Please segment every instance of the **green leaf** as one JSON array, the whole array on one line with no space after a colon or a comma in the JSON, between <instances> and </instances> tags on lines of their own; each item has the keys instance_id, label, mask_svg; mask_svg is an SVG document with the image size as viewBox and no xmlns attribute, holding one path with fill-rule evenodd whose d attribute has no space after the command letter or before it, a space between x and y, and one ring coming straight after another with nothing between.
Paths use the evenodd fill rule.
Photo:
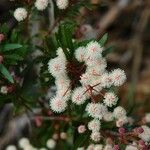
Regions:
<instances>
[{"instance_id":1,"label":"green leaf","mask_svg":"<svg viewBox=\"0 0 150 150\"><path fill-rule=\"evenodd\" d=\"M106 55L110 53L114 50L114 46L112 45L108 47L103 51L103 55L105 58Z\"/></svg>"},{"instance_id":2,"label":"green leaf","mask_svg":"<svg viewBox=\"0 0 150 150\"><path fill-rule=\"evenodd\" d=\"M22 45L18 44L6 44L5 46L4 44L3 51L7 51L17 49L22 48Z\"/></svg>"},{"instance_id":3,"label":"green leaf","mask_svg":"<svg viewBox=\"0 0 150 150\"><path fill-rule=\"evenodd\" d=\"M9 59L15 60L19 60L19 61L23 60L23 58L16 54L13 54L9 55L5 55L4 58Z\"/></svg>"},{"instance_id":4,"label":"green leaf","mask_svg":"<svg viewBox=\"0 0 150 150\"><path fill-rule=\"evenodd\" d=\"M99 39L99 44L103 47L106 43L108 39L108 34L106 32L100 40Z\"/></svg>"},{"instance_id":5,"label":"green leaf","mask_svg":"<svg viewBox=\"0 0 150 150\"><path fill-rule=\"evenodd\" d=\"M13 77L11 75L7 69L3 64L0 64L0 71L3 75L9 82L14 83Z\"/></svg>"}]
</instances>

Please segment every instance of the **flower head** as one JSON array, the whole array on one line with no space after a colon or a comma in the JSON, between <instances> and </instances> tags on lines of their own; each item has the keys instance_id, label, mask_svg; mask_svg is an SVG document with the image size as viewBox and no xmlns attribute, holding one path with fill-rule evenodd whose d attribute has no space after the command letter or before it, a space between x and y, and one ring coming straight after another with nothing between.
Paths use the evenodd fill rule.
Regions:
<instances>
[{"instance_id":1,"label":"flower head","mask_svg":"<svg viewBox=\"0 0 150 150\"><path fill-rule=\"evenodd\" d=\"M111 75L112 81L115 86L120 86L125 82L126 78L125 72L122 70L118 68L119 69L114 69L116 70L112 71Z\"/></svg>"},{"instance_id":2,"label":"flower head","mask_svg":"<svg viewBox=\"0 0 150 150\"><path fill-rule=\"evenodd\" d=\"M102 119L102 118L107 111L106 105L105 107L103 104L97 103L90 103L86 106L86 110L89 115L90 116L97 119Z\"/></svg>"},{"instance_id":3,"label":"flower head","mask_svg":"<svg viewBox=\"0 0 150 150\"><path fill-rule=\"evenodd\" d=\"M48 139L46 144L48 148L53 149L54 149L56 145L56 141L52 139Z\"/></svg>"},{"instance_id":4,"label":"flower head","mask_svg":"<svg viewBox=\"0 0 150 150\"><path fill-rule=\"evenodd\" d=\"M17 21L19 22L24 20L24 18L25 20L27 16L27 12L25 8L17 8L14 12L14 16Z\"/></svg>"},{"instance_id":5,"label":"flower head","mask_svg":"<svg viewBox=\"0 0 150 150\"><path fill-rule=\"evenodd\" d=\"M101 136L100 132L92 132L90 137L91 137L92 140L96 142L99 142L101 137Z\"/></svg>"},{"instance_id":6,"label":"flower head","mask_svg":"<svg viewBox=\"0 0 150 150\"><path fill-rule=\"evenodd\" d=\"M48 69L51 74L56 77L58 77L60 75L65 74L66 69L66 65L64 61L62 61L64 60L59 57L57 57L55 58L50 60L48 64Z\"/></svg>"},{"instance_id":7,"label":"flower head","mask_svg":"<svg viewBox=\"0 0 150 150\"><path fill-rule=\"evenodd\" d=\"M68 0L56 0L57 7L60 9L66 9L69 3Z\"/></svg>"},{"instance_id":8,"label":"flower head","mask_svg":"<svg viewBox=\"0 0 150 150\"><path fill-rule=\"evenodd\" d=\"M85 93L85 89L81 87L79 87L75 89L72 94L72 102L78 105L80 105L84 103L86 101L87 97Z\"/></svg>"},{"instance_id":9,"label":"flower head","mask_svg":"<svg viewBox=\"0 0 150 150\"><path fill-rule=\"evenodd\" d=\"M7 146L5 150L17 150L16 146L12 145L8 145L10 146Z\"/></svg>"},{"instance_id":10,"label":"flower head","mask_svg":"<svg viewBox=\"0 0 150 150\"><path fill-rule=\"evenodd\" d=\"M111 107L115 105L116 105L116 104L118 100L117 96L113 93L112 92L108 92L107 93L106 92L104 96L104 100L103 100L105 105L109 107Z\"/></svg>"},{"instance_id":11,"label":"flower head","mask_svg":"<svg viewBox=\"0 0 150 150\"><path fill-rule=\"evenodd\" d=\"M47 0L36 0L35 5L36 8L41 11L45 9L46 9L47 5L48 7L48 2L50 1Z\"/></svg>"},{"instance_id":12,"label":"flower head","mask_svg":"<svg viewBox=\"0 0 150 150\"><path fill-rule=\"evenodd\" d=\"M126 112L124 108L120 106L119 106L115 108L113 113L114 117L118 119L123 117L126 116Z\"/></svg>"},{"instance_id":13,"label":"flower head","mask_svg":"<svg viewBox=\"0 0 150 150\"><path fill-rule=\"evenodd\" d=\"M94 119L88 123L88 129L91 130L93 131L91 132L98 131L100 130L100 126L101 124L99 120L98 119Z\"/></svg>"},{"instance_id":14,"label":"flower head","mask_svg":"<svg viewBox=\"0 0 150 150\"><path fill-rule=\"evenodd\" d=\"M144 131L144 133L143 131L140 135L139 133L139 139L140 137L143 141L148 142L150 141L150 128L148 126L144 125L142 127Z\"/></svg>"},{"instance_id":15,"label":"flower head","mask_svg":"<svg viewBox=\"0 0 150 150\"><path fill-rule=\"evenodd\" d=\"M60 113L64 111L65 111L65 110L67 106L67 105L66 101L59 97L54 97L54 98L50 100L50 104L51 108L54 112Z\"/></svg>"},{"instance_id":16,"label":"flower head","mask_svg":"<svg viewBox=\"0 0 150 150\"><path fill-rule=\"evenodd\" d=\"M76 49L75 52L75 57L79 62L83 62L85 59L86 50L85 47L80 47Z\"/></svg>"}]
</instances>

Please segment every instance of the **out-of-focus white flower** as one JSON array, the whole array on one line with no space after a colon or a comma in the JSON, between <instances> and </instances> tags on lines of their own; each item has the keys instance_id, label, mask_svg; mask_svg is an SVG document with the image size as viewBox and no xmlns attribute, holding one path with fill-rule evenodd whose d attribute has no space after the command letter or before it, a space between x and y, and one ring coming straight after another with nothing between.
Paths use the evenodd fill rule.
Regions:
<instances>
[{"instance_id":1,"label":"out-of-focus white flower","mask_svg":"<svg viewBox=\"0 0 150 150\"><path fill-rule=\"evenodd\" d=\"M78 105L80 105L84 103L86 101L87 97L85 93L85 89L81 87L79 87L75 89L72 94L72 102Z\"/></svg>"},{"instance_id":2,"label":"out-of-focus white flower","mask_svg":"<svg viewBox=\"0 0 150 150\"><path fill-rule=\"evenodd\" d=\"M86 107L86 111L88 112L89 116L90 116L97 119L102 119L102 118L107 111L106 105L105 107L103 104L97 103L88 103L88 105Z\"/></svg>"},{"instance_id":3,"label":"out-of-focus white flower","mask_svg":"<svg viewBox=\"0 0 150 150\"><path fill-rule=\"evenodd\" d=\"M128 118L125 116L120 117L116 122L116 126L118 127L122 127L124 124L128 123Z\"/></svg>"},{"instance_id":4,"label":"out-of-focus white flower","mask_svg":"<svg viewBox=\"0 0 150 150\"><path fill-rule=\"evenodd\" d=\"M16 146L12 145L8 145L10 146L7 146L5 150L17 150Z\"/></svg>"},{"instance_id":5,"label":"out-of-focus white flower","mask_svg":"<svg viewBox=\"0 0 150 150\"><path fill-rule=\"evenodd\" d=\"M101 144L96 144L94 148L94 150L103 150L103 145Z\"/></svg>"},{"instance_id":6,"label":"out-of-focus white flower","mask_svg":"<svg viewBox=\"0 0 150 150\"><path fill-rule=\"evenodd\" d=\"M27 145L22 149L25 150L37 150L35 147L30 144L28 145Z\"/></svg>"},{"instance_id":7,"label":"out-of-focus white flower","mask_svg":"<svg viewBox=\"0 0 150 150\"><path fill-rule=\"evenodd\" d=\"M131 145L127 145L125 149L126 150L138 150L137 146Z\"/></svg>"},{"instance_id":8,"label":"out-of-focus white flower","mask_svg":"<svg viewBox=\"0 0 150 150\"><path fill-rule=\"evenodd\" d=\"M85 125L80 125L78 128L78 133L83 133L87 130L86 129Z\"/></svg>"},{"instance_id":9,"label":"out-of-focus white flower","mask_svg":"<svg viewBox=\"0 0 150 150\"><path fill-rule=\"evenodd\" d=\"M24 148L28 145L30 145L30 143L29 139L24 137L25 138L21 138L18 143L18 144L20 148Z\"/></svg>"},{"instance_id":10,"label":"out-of-focus white flower","mask_svg":"<svg viewBox=\"0 0 150 150\"><path fill-rule=\"evenodd\" d=\"M67 106L66 100L65 102L62 98L58 97L55 97L50 100L50 105L51 109L55 112L60 113L64 111L65 111L65 110Z\"/></svg>"},{"instance_id":11,"label":"out-of-focus white flower","mask_svg":"<svg viewBox=\"0 0 150 150\"><path fill-rule=\"evenodd\" d=\"M80 147L78 148L76 149L78 150L84 150L84 147Z\"/></svg>"},{"instance_id":12,"label":"out-of-focus white flower","mask_svg":"<svg viewBox=\"0 0 150 150\"><path fill-rule=\"evenodd\" d=\"M90 144L87 148L87 150L94 150L94 144Z\"/></svg>"},{"instance_id":13,"label":"out-of-focus white flower","mask_svg":"<svg viewBox=\"0 0 150 150\"><path fill-rule=\"evenodd\" d=\"M65 132L61 132L60 134L60 138L64 140L67 139L67 133Z\"/></svg>"},{"instance_id":14,"label":"out-of-focus white flower","mask_svg":"<svg viewBox=\"0 0 150 150\"><path fill-rule=\"evenodd\" d=\"M100 129L101 124L99 120L98 119L94 119L88 123L88 129L93 131L94 132L95 131L99 131Z\"/></svg>"},{"instance_id":15,"label":"out-of-focus white flower","mask_svg":"<svg viewBox=\"0 0 150 150\"><path fill-rule=\"evenodd\" d=\"M104 87L108 88L112 85L112 81L111 76L109 73L105 72L106 73L102 74L101 79L101 83L104 88L106 88Z\"/></svg>"},{"instance_id":16,"label":"out-of-focus white flower","mask_svg":"<svg viewBox=\"0 0 150 150\"><path fill-rule=\"evenodd\" d=\"M67 0L56 0L56 4L59 9L66 9L68 7L69 1Z\"/></svg>"},{"instance_id":17,"label":"out-of-focus white flower","mask_svg":"<svg viewBox=\"0 0 150 150\"><path fill-rule=\"evenodd\" d=\"M150 113L147 113L145 116L145 120L148 124L150 121Z\"/></svg>"},{"instance_id":18,"label":"out-of-focus white flower","mask_svg":"<svg viewBox=\"0 0 150 150\"><path fill-rule=\"evenodd\" d=\"M113 113L109 112L108 112L104 114L104 117L103 117L106 122L113 121L114 117L113 118Z\"/></svg>"},{"instance_id":19,"label":"out-of-focus white flower","mask_svg":"<svg viewBox=\"0 0 150 150\"><path fill-rule=\"evenodd\" d=\"M92 140L96 142L99 142L101 137L101 136L100 132L92 132L90 137L91 137Z\"/></svg>"},{"instance_id":20,"label":"out-of-focus white flower","mask_svg":"<svg viewBox=\"0 0 150 150\"><path fill-rule=\"evenodd\" d=\"M114 117L118 119L123 117L126 116L126 111L123 107L119 106L115 108L113 113Z\"/></svg>"},{"instance_id":21,"label":"out-of-focus white flower","mask_svg":"<svg viewBox=\"0 0 150 150\"><path fill-rule=\"evenodd\" d=\"M85 59L85 55L86 51L85 47L80 47L76 49L75 52L75 57L79 62L83 62Z\"/></svg>"},{"instance_id":22,"label":"out-of-focus white flower","mask_svg":"<svg viewBox=\"0 0 150 150\"><path fill-rule=\"evenodd\" d=\"M144 133L143 131L140 135L139 133L139 139L140 137L143 141L148 142L150 141L150 128L148 126L144 125L140 127L142 127L144 131Z\"/></svg>"},{"instance_id":23,"label":"out-of-focus white flower","mask_svg":"<svg viewBox=\"0 0 150 150\"><path fill-rule=\"evenodd\" d=\"M27 16L27 12L25 8L17 8L14 12L14 16L17 21L19 22L24 20L24 18L25 20Z\"/></svg>"},{"instance_id":24,"label":"out-of-focus white flower","mask_svg":"<svg viewBox=\"0 0 150 150\"><path fill-rule=\"evenodd\" d=\"M54 149L56 145L56 141L52 139L48 139L46 144L48 148L53 149Z\"/></svg>"},{"instance_id":25,"label":"out-of-focus white flower","mask_svg":"<svg viewBox=\"0 0 150 150\"><path fill-rule=\"evenodd\" d=\"M112 145L108 144L106 144L103 150L113 150L113 149Z\"/></svg>"},{"instance_id":26,"label":"out-of-focus white flower","mask_svg":"<svg viewBox=\"0 0 150 150\"><path fill-rule=\"evenodd\" d=\"M106 106L111 107L117 104L118 99L116 95L115 94L111 92L106 92L108 93L105 93L104 97L104 101L103 101Z\"/></svg>"},{"instance_id":27,"label":"out-of-focus white flower","mask_svg":"<svg viewBox=\"0 0 150 150\"><path fill-rule=\"evenodd\" d=\"M0 92L3 94L7 94L8 93L8 89L7 86L2 86Z\"/></svg>"},{"instance_id":28,"label":"out-of-focus white flower","mask_svg":"<svg viewBox=\"0 0 150 150\"><path fill-rule=\"evenodd\" d=\"M118 68L119 69L114 69L116 70L112 71L111 75L112 81L115 86L121 86L126 80L126 76L124 71Z\"/></svg>"},{"instance_id":29,"label":"out-of-focus white flower","mask_svg":"<svg viewBox=\"0 0 150 150\"><path fill-rule=\"evenodd\" d=\"M89 43L88 44L86 47L87 53L86 52L86 57L87 59L92 56L92 57L97 58L101 58L102 57L102 53L103 49L98 42L94 41L92 41Z\"/></svg>"},{"instance_id":30,"label":"out-of-focus white flower","mask_svg":"<svg viewBox=\"0 0 150 150\"><path fill-rule=\"evenodd\" d=\"M36 0L35 5L36 8L41 11L45 9L46 9L46 8L48 5L49 1L47 0Z\"/></svg>"},{"instance_id":31,"label":"out-of-focus white flower","mask_svg":"<svg viewBox=\"0 0 150 150\"><path fill-rule=\"evenodd\" d=\"M41 148L38 150L48 150L45 148Z\"/></svg>"}]
</instances>

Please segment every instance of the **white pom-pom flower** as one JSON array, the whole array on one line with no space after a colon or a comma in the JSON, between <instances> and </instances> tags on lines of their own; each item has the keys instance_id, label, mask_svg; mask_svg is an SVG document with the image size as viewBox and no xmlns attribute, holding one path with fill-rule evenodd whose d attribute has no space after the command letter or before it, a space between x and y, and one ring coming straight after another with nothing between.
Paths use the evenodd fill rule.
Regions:
<instances>
[{"instance_id":1,"label":"white pom-pom flower","mask_svg":"<svg viewBox=\"0 0 150 150\"><path fill-rule=\"evenodd\" d=\"M107 92L106 94L105 92L104 99L103 101L106 106L111 107L117 104L118 99L116 95L115 94L111 92Z\"/></svg>"},{"instance_id":2,"label":"white pom-pom flower","mask_svg":"<svg viewBox=\"0 0 150 150\"><path fill-rule=\"evenodd\" d=\"M101 137L101 136L100 132L92 132L90 137L91 137L92 140L96 142L99 142Z\"/></svg>"},{"instance_id":3,"label":"white pom-pom flower","mask_svg":"<svg viewBox=\"0 0 150 150\"><path fill-rule=\"evenodd\" d=\"M104 72L107 66L105 59L101 59L99 60L100 59L96 60L92 63L89 63L92 65L88 65L87 70L86 71L93 75L98 76L102 75Z\"/></svg>"},{"instance_id":4,"label":"white pom-pom flower","mask_svg":"<svg viewBox=\"0 0 150 150\"><path fill-rule=\"evenodd\" d=\"M103 150L103 145L101 144L96 144L94 148L94 150Z\"/></svg>"},{"instance_id":5,"label":"white pom-pom flower","mask_svg":"<svg viewBox=\"0 0 150 150\"><path fill-rule=\"evenodd\" d=\"M94 150L94 146L95 148L94 144L90 144L87 148L86 150Z\"/></svg>"},{"instance_id":6,"label":"white pom-pom flower","mask_svg":"<svg viewBox=\"0 0 150 150\"><path fill-rule=\"evenodd\" d=\"M8 145L10 146L7 146L5 150L17 150L16 146L12 145Z\"/></svg>"},{"instance_id":7,"label":"white pom-pom flower","mask_svg":"<svg viewBox=\"0 0 150 150\"><path fill-rule=\"evenodd\" d=\"M75 57L79 62L83 62L85 59L85 55L86 51L85 47L80 47L76 49L75 52Z\"/></svg>"},{"instance_id":8,"label":"white pom-pom flower","mask_svg":"<svg viewBox=\"0 0 150 150\"><path fill-rule=\"evenodd\" d=\"M112 145L108 144L106 144L103 150L113 150L113 149Z\"/></svg>"},{"instance_id":9,"label":"white pom-pom flower","mask_svg":"<svg viewBox=\"0 0 150 150\"><path fill-rule=\"evenodd\" d=\"M27 16L27 12L25 8L17 8L14 12L14 16L17 21L19 22L24 20L24 18L25 20Z\"/></svg>"},{"instance_id":10,"label":"white pom-pom flower","mask_svg":"<svg viewBox=\"0 0 150 150\"><path fill-rule=\"evenodd\" d=\"M25 138L21 138L18 143L18 144L20 148L24 148L28 145L30 145L30 143L29 139L24 137Z\"/></svg>"},{"instance_id":11,"label":"white pom-pom flower","mask_svg":"<svg viewBox=\"0 0 150 150\"><path fill-rule=\"evenodd\" d=\"M44 8L45 10L48 5L49 1L47 0L36 0L35 5L36 8L40 11L44 10Z\"/></svg>"},{"instance_id":12,"label":"white pom-pom flower","mask_svg":"<svg viewBox=\"0 0 150 150\"><path fill-rule=\"evenodd\" d=\"M144 131L144 133L143 131L140 135L139 133L139 139L140 137L143 141L148 142L150 141L150 128L148 126L144 125L140 127L142 127Z\"/></svg>"},{"instance_id":13,"label":"white pom-pom flower","mask_svg":"<svg viewBox=\"0 0 150 150\"><path fill-rule=\"evenodd\" d=\"M48 63L48 69L51 74L56 77L61 76L59 75L65 74L66 69L66 65L65 62L62 61L64 60L59 57L55 57L57 58L51 59Z\"/></svg>"},{"instance_id":14,"label":"white pom-pom flower","mask_svg":"<svg viewBox=\"0 0 150 150\"><path fill-rule=\"evenodd\" d=\"M0 90L1 93L3 94L7 94L8 93L8 89L7 86L2 86Z\"/></svg>"},{"instance_id":15,"label":"white pom-pom flower","mask_svg":"<svg viewBox=\"0 0 150 150\"><path fill-rule=\"evenodd\" d=\"M65 110L67 106L67 105L66 101L59 97L55 97L51 99L50 102L50 106L53 111L57 113L61 113L61 112L65 111Z\"/></svg>"},{"instance_id":16,"label":"white pom-pom flower","mask_svg":"<svg viewBox=\"0 0 150 150\"><path fill-rule=\"evenodd\" d=\"M128 123L128 119L127 116L123 116L121 117L116 121L116 125L117 127L121 127L125 124Z\"/></svg>"},{"instance_id":17,"label":"white pom-pom flower","mask_svg":"<svg viewBox=\"0 0 150 150\"><path fill-rule=\"evenodd\" d=\"M116 119L122 118L122 117L126 116L126 111L123 107L119 106L115 108L113 112L113 114Z\"/></svg>"},{"instance_id":18,"label":"white pom-pom flower","mask_svg":"<svg viewBox=\"0 0 150 150\"><path fill-rule=\"evenodd\" d=\"M112 79L109 73L105 72L106 73L102 74L101 79L101 83L104 88L110 88L108 87L112 86Z\"/></svg>"},{"instance_id":19,"label":"white pom-pom flower","mask_svg":"<svg viewBox=\"0 0 150 150\"><path fill-rule=\"evenodd\" d=\"M90 103L86 106L86 110L89 115L90 116L97 119L102 119L102 118L107 111L106 105L105 107L103 104L97 103Z\"/></svg>"},{"instance_id":20,"label":"white pom-pom flower","mask_svg":"<svg viewBox=\"0 0 150 150\"><path fill-rule=\"evenodd\" d=\"M103 117L106 122L108 122L113 121L114 117L113 118L113 113L112 112L108 112L106 113L105 113L104 117Z\"/></svg>"},{"instance_id":21,"label":"white pom-pom flower","mask_svg":"<svg viewBox=\"0 0 150 150\"><path fill-rule=\"evenodd\" d=\"M94 119L88 123L88 129L93 131L94 132L95 131L99 131L100 129L101 124L99 120L98 119Z\"/></svg>"},{"instance_id":22,"label":"white pom-pom flower","mask_svg":"<svg viewBox=\"0 0 150 150\"><path fill-rule=\"evenodd\" d=\"M92 56L92 58L101 58L102 57L102 53L103 49L98 42L94 41L92 41L89 43L88 44L86 47L87 53L86 52L86 57L87 59Z\"/></svg>"},{"instance_id":23,"label":"white pom-pom flower","mask_svg":"<svg viewBox=\"0 0 150 150\"><path fill-rule=\"evenodd\" d=\"M54 149L56 145L56 141L52 139L48 139L46 144L48 148L53 149Z\"/></svg>"},{"instance_id":24,"label":"white pom-pom flower","mask_svg":"<svg viewBox=\"0 0 150 150\"><path fill-rule=\"evenodd\" d=\"M81 78L80 82L83 86L88 85L89 85L90 80L92 79L92 75L87 72L83 74L82 74L80 78Z\"/></svg>"},{"instance_id":25,"label":"white pom-pom flower","mask_svg":"<svg viewBox=\"0 0 150 150\"><path fill-rule=\"evenodd\" d=\"M80 105L84 103L86 101L87 97L85 93L85 89L81 87L79 87L75 89L72 94L72 102L78 105Z\"/></svg>"},{"instance_id":26,"label":"white pom-pom flower","mask_svg":"<svg viewBox=\"0 0 150 150\"><path fill-rule=\"evenodd\" d=\"M56 0L56 4L59 9L66 9L67 8L69 3L68 0Z\"/></svg>"},{"instance_id":27,"label":"white pom-pom flower","mask_svg":"<svg viewBox=\"0 0 150 150\"><path fill-rule=\"evenodd\" d=\"M121 86L126 80L126 76L124 71L118 68L119 69L114 69L116 70L112 71L111 75L112 81L115 86Z\"/></svg>"},{"instance_id":28,"label":"white pom-pom flower","mask_svg":"<svg viewBox=\"0 0 150 150\"><path fill-rule=\"evenodd\" d=\"M85 150L84 147L78 147L77 150Z\"/></svg>"},{"instance_id":29,"label":"white pom-pom flower","mask_svg":"<svg viewBox=\"0 0 150 150\"><path fill-rule=\"evenodd\" d=\"M145 116L145 120L148 124L150 121L150 113L147 113Z\"/></svg>"}]
</instances>

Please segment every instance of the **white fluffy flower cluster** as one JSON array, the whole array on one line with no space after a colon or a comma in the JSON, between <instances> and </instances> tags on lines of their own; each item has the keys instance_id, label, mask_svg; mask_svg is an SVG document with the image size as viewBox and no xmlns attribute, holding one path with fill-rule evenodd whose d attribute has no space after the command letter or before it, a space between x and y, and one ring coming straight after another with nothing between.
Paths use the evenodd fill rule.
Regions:
<instances>
[{"instance_id":1,"label":"white fluffy flower cluster","mask_svg":"<svg viewBox=\"0 0 150 150\"><path fill-rule=\"evenodd\" d=\"M67 101L70 97L70 81L66 73L66 64L67 64L65 55L64 54L62 48L58 48L57 53L57 57L53 59L50 60L48 64L48 69L51 74L55 77L55 82L57 90L57 92L55 96L50 100L50 104L51 108L54 112L60 113L64 111L66 111L65 110L67 106Z\"/></svg>"},{"instance_id":2,"label":"white fluffy flower cluster","mask_svg":"<svg viewBox=\"0 0 150 150\"><path fill-rule=\"evenodd\" d=\"M118 119L116 121L116 125L117 127L121 127L125 124L128 123L128 117L126 115L126 111L123 107L119 106L115 108L113 112L114 118Z\"/></svg>"},{"instance_id":3,"label":"white fluffy flower cluster","mask_svg":"<svg viewBox=\"0 0 150 150\"><path fill-rule=\"evenodd\" d=\"M36 8L40 11L42 11L46 9L48 5L49 1L47 0L36 0L35 5Z\"/></svg>"},{"instance_id":4,"label":"white fluffy flower cluster","mask_svg":"<svg viewBox=\"0 0 150 150\"><path fill-rule=\"evenodd\" d=\"M62 10L67 8L69 3L69 1L67 0L56 0L56 4L59 9L63 9Z\"/></svg>"},{"instance_id":5,"label":"white fluffy flower cluster","mask_svg":"<svg viewBox=\"0 0 150 150\"><path fill-rule=\"evenodd\" d=\"M120 106L116 107L113 112L109 112L108 107L115 107L118 101L118 97L114 93L109 91L104 93L103 89L107 89L105 91L112 86L121 86L125 82L126 78L124 71L120 69L116 69L110 72L106 71L107 64L105 58L102 57L102 52L105 50L101 47L99 43L95 41L91 41L84 47L80 47L75 50L75 58L80 62L84 63L85 71L79 72L82 67L78 68L73 67L72 71L75 70L80 76L79 82L82 85L77 87L75 84L73 91L70 87L72 82L69 78L68 74L68 64L65 55L60 47L57 51L57 57L49 61L48 65L48 69L51 74L55 77L55 82L57 89L56 96L50 100L50 105L52 110L59 113L65 111L67 106L67 102L71 96L72 102L77 105L81 105L88 100L90 100L86 106L85 110L89 116L94 119L88 124L88 128L92 131L91 135L91 139L96 142L100 140L101 135L100 134L100 120L104 118L104 121L112 121L114 118L117 119L116 123L118 127L122 126L126 123L128 119L126 115L126 111ZM101 98L104 100L100 102Z\"/></svg>"},{"instance_id":6,"label":"white fluffy flower cluster","mask_svg":"<svg viewBox=\"0 0 150 150\"><path fill-rule=\"evenodd\" d=\"M144 125L140 127L142 127L144 131L144 133L143 131L140 135L139 133L139 139L140 137L143 141L147 142L150 142L150 128L148 126Z\"/></svg>"},{"instance_id":7,"label":"white fluffy flower cluster","mask_svg":"<svg viewBox=\"0 0 150 150\"><path fill-rule=\"evenodd\" d=\"M28 14L25 8L18 8L14 11L14 15L15 19L19 22L22 21L27 18L27 14Z\"/></svg>"}]
</instances>

